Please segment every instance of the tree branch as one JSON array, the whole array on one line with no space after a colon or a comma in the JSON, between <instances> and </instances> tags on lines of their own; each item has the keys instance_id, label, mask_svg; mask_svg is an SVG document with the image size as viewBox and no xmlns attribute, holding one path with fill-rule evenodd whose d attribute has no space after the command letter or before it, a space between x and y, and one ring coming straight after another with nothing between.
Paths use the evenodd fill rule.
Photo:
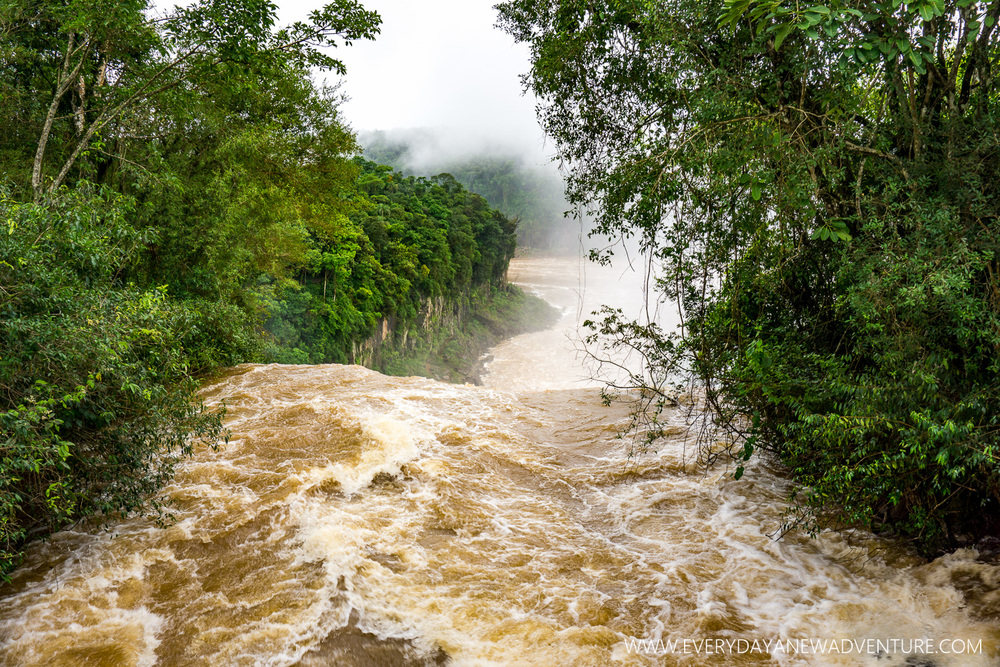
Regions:
<instances>
[{"instance_id":1,"label":"tree branch","mask_svg":"<svg viewBox=\"0 0 1000 667\"><path fill-rule=\"evenodd\" d=\"M75 34L71 34L67 46L66 53L55 91L44 122L32 168L32 188L36 202L42 195L42 167L46 148L60 100L78 76L86 59L81 57L71 72L69 72L69 65L74 54L88 47L90 43L89 36L74 50Z\"/></svg>"}]
</instances>

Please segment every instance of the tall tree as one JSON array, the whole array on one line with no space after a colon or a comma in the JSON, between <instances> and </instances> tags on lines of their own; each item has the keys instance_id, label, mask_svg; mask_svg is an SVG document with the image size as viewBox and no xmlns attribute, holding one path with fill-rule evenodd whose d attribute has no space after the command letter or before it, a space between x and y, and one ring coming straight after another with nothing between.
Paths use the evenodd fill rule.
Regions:
<instances>
[{"instance_id":1,"label":"tall tree","mask_svg":"<svg viewBox=\"0 0 1000 667\"><path fill-rule=\"evenodd\" d=\"M354 0L336 0L311 13L309 19L278 30L275 26L276 5L268 0L201 0L163 17L153 16L146 0L64 0L60 1L16 0L0 6L4 57L6 61L4 88L24 106L10 115L9 131L33 147L29 183L36 201L60 188L83 156L115 158L108 148L129 140L141 139L151 112L170 90L197 84L211 77L231 76L233 71L282 65L313 66L344 72L343 64L321 50L377 34L379 18ZM15 124L27 124L27 129L18 129Z\"/></svg>"},{"instance_id":2,"label":"tall tree","mask_svg":"<svg viewBox=\"0 0 1000 667\"><path fill-rule=\"evenodd\" d=\"M213 446L223 434L220 414L208 412L197 402L195 372L262 358L264 345L256 287L262 275L283 278L310 262L317 238L334 238L348 225L346 216L363 197L355 185L358 168L346 158L355 149L353 136L338 116L336 91L318 89L310 77L310 66L343 67L319 49L377 33L378 17L351 0L336 0L312 14L309 22L276 29L273 3L256 0L202 0L160 18L151 15L145 1L69 0L0 2L0 155L4 170L0 191L0 502L0 579L17 564L25 541L93 515L108 517L150 507L152 496L199 439Z\"/></svg>"}]
</instances>

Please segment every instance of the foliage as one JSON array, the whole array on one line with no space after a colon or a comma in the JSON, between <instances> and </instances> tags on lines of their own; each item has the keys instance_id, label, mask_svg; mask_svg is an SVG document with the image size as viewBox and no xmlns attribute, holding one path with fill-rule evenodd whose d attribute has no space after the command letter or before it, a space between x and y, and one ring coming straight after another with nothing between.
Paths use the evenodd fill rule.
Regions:
<instances>
[{"instance_id":1,"label":"foliage","mask_svg":"<svg viewBox=\"0 0 1000 667\"><path fill-rule=\"evenodd\" d=\"M13 203L4 192L0 208L4 228L0 233L0 350L0 538L0 575L16 565L20 545L27 536L96 514L126 513L137 508L171 475L174 464L200 440L214 445L221 432L220 415L206 412L194 399L195 384L188 371L206 355L224 355L217 342L189 354L187 346L209 319L193 305L169 300L163 288L141 288L120 279L149 237L128 224L129 202L120 196L85 187L41 205Z\"/></svg>"},{"instance_id":2,"label":"foliage","mask_svg":"<svg viewBox=\"0 0 1000 667\"><path fill-rule=\"evenodd\" d=\"M899 531L931 550L1000 531L1000 474L998 447L1000 309L997 255L998 150L996 77L998 4L958 0L847 2L810 5L781 0L727 0L723 2L616 0L512 0L499 4L502 26L533 49L529 84L545 101L540 116L572 171L570 199L599 212L600 230L637 236L663 269L659 287L683 309L684 327L675 333L643 330L653 363L635 384L661 388L664 368L683 369L703 391L716 426L730 432L739 461L763 449L782 459L802 485L798 517L813 529L832 521ZM612 314L597 326L631 347L638 330Z\"/></svg>"},{"instance_id":3,"label":"foliage","mask_svg":"<svg viewBox=\"0 0 1000 667\"><path fill-rule=\"evenodd\" d=\"M357 186L369 203L355 212L336 230L314 235L308 261L294 282L269 281L260 290L269 303L270 318L266 326L274 337L273 358L288 363L354 362L353 346L372 336L378 323L391 320L398 327L408 326L433 298L446 298L449 308L468 308L468 300L474 291L504 286L507 267L515 246L515 223L489 207L483 198L464 189L455 179L445 173L430 179L405 177L384 166L358 158L354 162L360 169Z\"/></svg>"},{"instance_id":4,"label":"foliage","mask_svg":"<svg viewBox=\"0 0 1000 667\"><path fill-rule=\"evenodd\" d=\"M127 191L134 193L140 205L137 213L142 222L157 229L158 235L139 270L143 281L169 285L173 295L231 302L253 309L257 279L263 273L283 278L312 261L313 236L340 237L347 215L361 198L355 187L357 168L344 157L354 149L353 138L338 116L336 91L315 89L305 72L286 70L277 77L254 76L246 89L235 93L206 82L205 89L184 104L166 108L160 118L167 125L184 128L183 139L165 134L145 143L136 153L144 161L157 163L156 179L141 173L123 173L119 177Z\"/></svg>"},{"instance_id":5,"label":"foliage","mask_svg":"<svg viewBox=\"0 0 1000 667\"><path fill-rule=\"evenodd\" d=\"M296 23L283 29L275 29L276 5L266 0L199 0L164 17L152 17L147 1L72 0L64 2L17 0L0 5L0 36L5 63L0 88L12 96L5 132L10 132L20 150L32 150L30 186L36 201L65 184L73 169L85 168L101 156L112 159L122 157L118 140L137 137L135 131L150 122L148 112L176 93L214 79L236 90L243 70L278 72L289 67L302 72L313 66L344 72L343 63L323 53L320 48L376 35L379 17L353 0L335 0L310 14L309 21Z\"/></svg>"}]
</instances>

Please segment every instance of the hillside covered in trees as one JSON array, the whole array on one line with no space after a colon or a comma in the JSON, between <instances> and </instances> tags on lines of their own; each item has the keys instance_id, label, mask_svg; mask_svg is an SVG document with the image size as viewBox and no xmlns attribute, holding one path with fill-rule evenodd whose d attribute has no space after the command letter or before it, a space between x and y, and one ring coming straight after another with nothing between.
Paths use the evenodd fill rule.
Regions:
<instances>
[{"instance_id":1,"label":"hillside covered in trees","mask_svg":"<svg viewBox=\"0 0 1000 667\"><path fill-rule=\"evenodd\" d=\"M517 222L518 246L548 252L576 252L580 246L583 227L578 220L566 215L571 209L564 196L565 184L555 165L503 145L480 145L472 140L465 142L460 137L447 135L443 130L421 129L363 132L359 137L365 156L378 163L385 164L410 175L426 175L447 174L470 190L482 195L490 205Z\"/></svg>"},{"instance_id":2,"label":"hillside covered in trees","mask_svg":"<svg viewBox=\"0 0 1000 667\"><path fill-rule=\"evenodd\" d=\"M249 362L391 361L413 372L404 357L447 343L428 334L378 355L387 325L423 330L446 313L450 333L460 329L463 316L500 305L515 312L524 299L505 285L506 267L515 247L514 223L450 178L411 179L357 158L355 138L338 115L339 92L314 83L311 68L344 71L325 49L376 36L380 18L353 0L335 0L293 26L277 27L274 4L252 0L203 0L156 15L145 0L17 1L0 5L0 222L0 575L16 565L24 541L93 514L105 517L138 509L170 475L174 464L200 442L215 444L223 435L220 416L198 407L195 377L220 366Z\"/></svg>"},{"instance_id":3,"label":"hillside covered in trees","mask_svg":"<svg viewBox=\"0 0 1000 667\"><path fill-rule=\"evenodd\" d=\"M266 326L273 338L267 356L283 363L362 363L391 374L415 374L455 381L477 381L478 356L498 339L546 324L555 314L545 303L506 284L506 271L516 246L515 223L447 174L428 179L403 176L390 167L358 158L352 161L360 170L356 186L368 204L355 211L339 235L319 238L294 281L273 278L260 281L259 294L264 298L269 316Z\"/></svg>"}]
</instances>

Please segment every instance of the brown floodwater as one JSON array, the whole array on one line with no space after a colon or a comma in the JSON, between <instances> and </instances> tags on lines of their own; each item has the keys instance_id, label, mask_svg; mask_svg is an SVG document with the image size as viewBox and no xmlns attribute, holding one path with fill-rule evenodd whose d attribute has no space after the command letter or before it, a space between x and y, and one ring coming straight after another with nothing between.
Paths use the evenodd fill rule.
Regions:
<instances>
[{"instance_id":1,"label":"brown floodwater","mask_svg":"<svg viewBox=\"0 0 1000 667\"><path fill-rule=\"evenodd\" d=\"M511 277L564 310L558 328L509 340L494 349L484 387L449 385L421 378L390 378L360 367L247 365L231 369L203 391L208 404L227 404L231 443L220 451L205 449L184 464L166 492L176 519L166 527L142 517L116 523L105 531L68 530L33 548L0 599L0 664L75 666L373 665L868 665L884 667L995 665L1000 654L1000 569L967 549L927 563L892 543L864 535L827 531L815 539L792 533L777 541L789 483L758 461L738 483L725 461L707 469L695 464L681 413L674 414L675 434L638 459L616 435L627 419L625 407L602 405L598 385L577 353L576 328L596 302L631 306L643 279L635 274L552 258L516 260Z\"/></svg>"}]
</instances>

